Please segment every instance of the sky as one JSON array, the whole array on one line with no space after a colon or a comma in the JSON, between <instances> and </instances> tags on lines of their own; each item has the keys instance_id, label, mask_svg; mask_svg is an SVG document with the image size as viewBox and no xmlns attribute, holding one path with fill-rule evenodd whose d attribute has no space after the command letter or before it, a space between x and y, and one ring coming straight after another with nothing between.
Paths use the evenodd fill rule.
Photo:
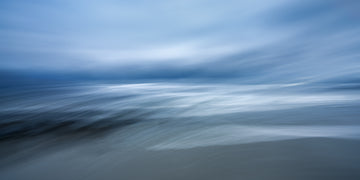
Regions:
<instances>
[{"instance_id":1,"label":"sky","mask_svg":"<svg viewBox=\"0 0 360 180\"><path fill-rule=\"evenodd\" d=\"M207 0L118 0L1 0L0 5L0 72L23 74L51 74L55 76L69 76L73 78L118 79L237 79L243 81L273 82L282 81L290 82L321 81L336 79L359 79L360 70L360 1L352 0L270 0L266 1L256 0L227 0L223 1Z\"/></svg>"}]
</instances>

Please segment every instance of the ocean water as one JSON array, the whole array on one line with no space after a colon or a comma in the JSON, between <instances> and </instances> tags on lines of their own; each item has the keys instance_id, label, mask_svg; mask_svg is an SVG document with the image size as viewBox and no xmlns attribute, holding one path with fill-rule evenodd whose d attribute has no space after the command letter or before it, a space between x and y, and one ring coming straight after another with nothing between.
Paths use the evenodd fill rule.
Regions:
<instances>
[{"instance_id":1,"label":"ocean water","mask_svg":"<svg viewBox=\"0 0 360 180\"><path fill-rule=\"evenodd\" d=\"M288 178L317 178L344 177L351 179L358 179L359 157L356 150L360 150L360 126L359 95L356 84L308 84L304 83L286 84L261 84L253 85L170 83L156 83L118 84L112 83L66 84L47 86L28 87L20 89L2 89L0 108L0 135L1 139L0 174L1 179L22 179L29 175L38 179L95 179L106 176L110 179L138 177L143 178L148 175L160 179L195 179L199 178L216 179L211 168L203 164L208 161L225 163L221 167L241 167L241 171L252 172L253 163L258 163L261 174L253 173L243 175L234 173L231 179L243 178L262 179L268 174L269 179ZM294 171L294 176L271 168L275 165L285 168L290 168L289 172ZM129 170L135 164L146 169L137 169L138 173ZM305 169L302 165L304 159L315 163L307 165ZM195 170L208 172L204 174L193 173ZM77 164L81 164L85 169L77 169ZM158 174L159 168L163 169L164 174ZM275 152L265 157L260 155ZM198 157L206 159L195 161ZM172 157L168 162L163 159ZM40 173L45 170L52 173ZM286 154L281 157L281 151Z\"/></svg>"}]
</instances>

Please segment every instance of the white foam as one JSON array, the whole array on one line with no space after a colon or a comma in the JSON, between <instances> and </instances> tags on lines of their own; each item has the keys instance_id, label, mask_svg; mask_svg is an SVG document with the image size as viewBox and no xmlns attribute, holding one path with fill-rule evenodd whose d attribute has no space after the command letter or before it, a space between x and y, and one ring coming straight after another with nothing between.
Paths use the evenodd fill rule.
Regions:
<instances>
[{"instance_id":1,"label":"white foam","mask_svg":"<svg viewBox=\"0 0 360 180\"><path fill-rule=\"evenodd\" d=\"M149 150L183 149L211 146L240 144L273 141L311 137L325 137L348 138L360 138L360 126L265 126L261 127L255 126L225 125L220 126L185 132L177 135L153 146L149 147Z\"/></svg>"}]
</instances>

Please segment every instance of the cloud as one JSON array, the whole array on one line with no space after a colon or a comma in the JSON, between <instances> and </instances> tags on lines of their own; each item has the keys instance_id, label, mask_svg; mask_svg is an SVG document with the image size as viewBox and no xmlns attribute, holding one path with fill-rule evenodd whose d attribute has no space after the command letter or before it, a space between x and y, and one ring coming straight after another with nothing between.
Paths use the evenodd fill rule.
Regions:
<instances>
[{"instance_id":1,"label":"cloud","mask_svg":"<svg viewBox=\"0 0 360 180\"><path fill-rule=\"evenodd\" d=\"M192 1L188 0L168 1L161 0L151 1L140 0L136 1L116 1L108 0L102 1L38 0L31 2L22 0L18 1L0 1L0 65L2 70L17 71L25 70L38 71L55 71L59 73L75 72L96 75L105 77L112 76L118 72L126 72L126 77L154 77L165 78L182 76L188 78L211 77L228 78L251 77L264 80L268 79L312 79L317 80L357 74L359 65L357 61L360 50L359 40L356 35L360 32L359 14L356 10L360 3L351 0L341 1L337 0L299 1L272 0L265 3L259 0L253 1L226 1L202 0ZM128 71L129 67L136 69L136 71Z\"/></svg>"}]
</instances>

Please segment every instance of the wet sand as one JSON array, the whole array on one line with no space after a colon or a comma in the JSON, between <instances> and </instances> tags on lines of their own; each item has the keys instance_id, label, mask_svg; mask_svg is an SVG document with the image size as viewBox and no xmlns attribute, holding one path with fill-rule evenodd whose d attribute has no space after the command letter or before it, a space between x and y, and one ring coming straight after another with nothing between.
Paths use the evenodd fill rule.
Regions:
<instances>
[{"instance_id":1,"label":"wet sand","mask_svg":"<svg viewBox=\"0 0 360 180\"><path fill-rule=\"evenodd\" d=\"M155 151L143 149L121 149L98 148L102 142L100 141L94 144L90 143L56 152L1 169L0 174L1 179L11 180L26 179L59 179L110 179L176 179L224 179L228 180L249 179L255 180L304 179L339 179L356 180L360 178L360 140L317 138L305 138L301 139L222 146L216 146L196 148L181 150L165 150Z\"/></svg>"}]
</instances>

